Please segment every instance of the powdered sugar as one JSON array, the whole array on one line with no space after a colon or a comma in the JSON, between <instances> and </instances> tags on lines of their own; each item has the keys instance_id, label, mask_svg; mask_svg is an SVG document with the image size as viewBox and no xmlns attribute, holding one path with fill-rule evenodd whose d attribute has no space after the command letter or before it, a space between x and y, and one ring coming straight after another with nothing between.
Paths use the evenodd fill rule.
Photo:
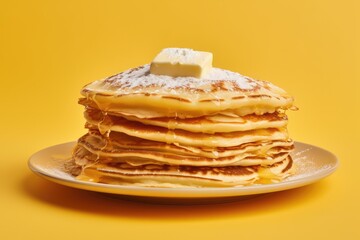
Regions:
<instances>
[{"instance_id":1,"label":"powdered sugar","mask_svg":"<svg viewBox=\"0 0 360 240\"><path fill-rule=\"evenodd\" d=\"M313 152L320 151L312 147L303 148L291 154L293 159L294 164L296 169L296 174L287 178L285 181L291 181L306 178L312 178L317 176L326 175L330 173L336 169L336 161L329 159L318 159L319 157Z\"/></svg>"},{"instance_id":2,"label":"powdered sugar","mask_svg":"<svg viewBox=\"0 0 360 240\"><path fill-rule=\"evenodd\" d=\"M257 85L256 81L249 78L241 75L237 73L217 68L213 68L209 71L207 75L200 79L193 77L174 77L163 75L155 75L150 73L150 65L146 64L123 72L108 78L104 80L106 84L109 84L115 87L127 88L128 89L145 88L151 86L155 86L160 88L169 89L189 88L196 89L202 89L206 86L212 85L221 82L230 82L233 87L242 89L247 90L253 89Z\"/></svg>"},{"instance_id":3,"label":"powdered sugar","mask_svg":"<svg viewBox=\"0 0 360 240\"><path fill-rule=\"evenodd\" d=\"M193 60L199 57L200 56L200 52L192 50L193 49L183 48L165 48L167 49L163 49L163 51L159 54L164 54L170 56L172 56L172 59L176 62L184 63L188 62L192 62L190 61Z\"/></svg>"}]
</instances>

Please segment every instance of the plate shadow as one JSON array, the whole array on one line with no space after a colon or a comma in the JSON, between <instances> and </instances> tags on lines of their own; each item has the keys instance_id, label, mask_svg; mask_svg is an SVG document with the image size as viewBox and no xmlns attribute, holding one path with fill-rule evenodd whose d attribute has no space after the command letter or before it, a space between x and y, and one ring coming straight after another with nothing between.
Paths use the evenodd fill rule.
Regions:
<instances>
[{"instance_id":1,"label":"plate shadow","mask_svg":"<svg viewBox=\"0 0 360 240\"><path fill-rule=\"evenodd\" d=\"M150 198L137 198L99 193L71 188L48 181L33 174L27 174L19 183L19 188L26 196L54 207L67 209L73 211L78 211L85 212L92 215L105 215L113 217L140 218L147 218L152 220L171 219L206 218L224 216L241 216L246 217L250 215L257 215L270 212L285 211L290 208L313 201L325 194L329 186L326 180L323 180L311 185L295 189L272 193L253 196L246 198L238 198L226 199L225 203L211 204L211 201L206 204L186 205L180 202L171 205L160 204L156 204Z\"/></svg>"}]
</instances>

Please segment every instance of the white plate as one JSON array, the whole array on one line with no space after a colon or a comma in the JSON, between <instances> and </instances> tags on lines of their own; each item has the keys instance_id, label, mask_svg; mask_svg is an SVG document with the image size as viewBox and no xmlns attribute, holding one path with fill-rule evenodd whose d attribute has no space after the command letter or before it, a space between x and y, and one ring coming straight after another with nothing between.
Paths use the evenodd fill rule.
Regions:
<instances>
[{"instance_id":1,"label":"white plate","mask_svg":"<svg viewBox=\"0 0 360 240\"><path fill-rule=\"evenodd\" d=\"M260 184L242 187L204 188L193 188L189 187L177 188L165 188L145 187L116 185L88 182L78 180L64 171L63 167L64 161L70 159L72 150L76 142L70 142L45 148L31 156L28 163L31 170L42 177L54 182L71 187L76 188L93 191L134 197L139 198L175 199L190 200L204 200L208 201L247 196L251 195L267 193L291 189L307 185L315 182L329 175L334 172L338 165L338 161L335 155L324 149L304 143L296 142L295 149L291 154L297 169L296 174L279 183L265 184Z\"/></svg>"}]
</instances>

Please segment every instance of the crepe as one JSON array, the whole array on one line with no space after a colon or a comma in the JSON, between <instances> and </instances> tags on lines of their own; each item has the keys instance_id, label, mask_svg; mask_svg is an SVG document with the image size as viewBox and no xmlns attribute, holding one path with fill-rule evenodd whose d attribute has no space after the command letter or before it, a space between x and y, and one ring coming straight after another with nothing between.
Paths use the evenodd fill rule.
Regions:
<instances>
[{"instance_id":1,"label":"crepe","mask_svg":"<svg viewBox=\"0 0 360 240\"><path fill-rule=\"evenodd\" d=\"M87 168L79 175L79 179L111 184L130 185L152 187L182 187L186 186L197 187L223 187L244 186L259 182L277 182L289 175L293 166L291 158L289 157L283 161L266 167L253 166L245 167L238 166L230 167L197 167L169 165L152 165L134 166L124 163L109 164L105 165L101 164L93 165Z\"/></svg>"},{"instance_id":2,"label":"crepe","mask_svg":"<svg viewBox=\"0 0 360 240\"><path fill-rule=\"evenodd\" d=\"M227 132L244 131L257 129L276 128L282 128L287 126L287 115L278 112L270 113L266 113L262 115L251 114L243 116L230 116L221 114L182 119L178 118L160 117L162 118L139 118L132 116L123 115L115 112L111 112L107 111L106 114L98 109L88 107L84 113L84 116L88 123L101 124L99 128L104 129L109 128L115 125L120 125L123 119L135 122L142 123L148 125L161 127L172 130L177 129L185 130L191 132L213 133L220 132ZM86 105L81 98L80 103Z\"/></svg>"},{"instance_id":3,"label":"crepe","mask_svg":"<svg viewBox=\"0 0 360 240\"><path fill-rule=\"evenodd\" d=\"M90 153L81 147L75 151L75 157L78 165L84 164L86 166L78 176L79 179L84 180L112 184L121 184L125 185L130 184L139 186L158 187L179 187L183 186L204 187L218 187L241 186L249 185L258 181L267 182L277 182L291 174L293 167L292 159L289 155L283 160L270 165L232 166L220 167L198 166L178 165L160 164L146 163L139 165L134 165L121 161L105 161L100 157Z\"/></svg>"},{"instance_id":4,"label":"crepe","mask_svg":"<svg viewBox=\"0 0 360 240\"><path fill-rule=\"evenodd\" d=\"M94 132L87 134L79 139L78 143L73 156L80 166L84 155L93 155L88 161L93 162L112 163L125 162L131 165L136 166L148 164L156 164L161 165L165 164L176 165L199 166L233 166L270 165L284 160L292 149L292 142L259 142L253 145L245 144L239 146L236 150L224 148L221 149L221 154L218 153L216 157L209 157L205 154L201 154L200 148L198 152L190 152L185 149L169 144L160 144L155 147L150 145L142 146L141 140L138 141L134 140L132 147L124 148L124 144L120 144L122 140L120 136L119 141L115 141L120 135L112 134L108 138L104 138L99 132ZM217 149L212 149L213 153L217 152ZM136 146L137 142L140 146Z\"/></svg>"},{"instance_id":5,"label":"crepe","mask_svg":"<svg viewBox=\"0 0 360 240\"><path fill-rule=\"evenodd\" d=\"M78 179L111 184L120 184L153 187L179 187L183 186L200 187L225 187L250 185L255 183L274 182L280 181L293 173L294 168L290 153L294 146L288 134L286 110L293 108L293 98L280 88L268 82L255 80L227 70L212 68L203 78L185 77L174 77L150 74L149 65L144 65L86 85L82 90L79 103L85 107L84 115L88 132L78 140L73 152L70 170Z\"/></svg>"},{"instance_id":6,"label":"crepe","mask_svg":"<svg viewBox=\"0 0 360 240\"><path fill-rule=\"evenodd\" d=\"M247 143L232 147L218 147L214 148L204 147L193 147L185 146L175 143L170 144L162 142L152 141L134 137L122 133L112 132L107 135L102 135L99 131L95 130L96 131L90 131L78 140L78 145L81 145L93 152L97 154L103 154L120 153L125 151L129 151L133 152L138 151L149 151L157 153L167 153L182 156L188 156L203 157L211 159L215 159L224 158L232 156L237 156L248 153L252 153L257 156L261 155L265 155L274 149L280 153L280 148L284 150L291 151L293 148L293 142L289 139L285 141L263 141Z\"/></svg>"}]
</instances>

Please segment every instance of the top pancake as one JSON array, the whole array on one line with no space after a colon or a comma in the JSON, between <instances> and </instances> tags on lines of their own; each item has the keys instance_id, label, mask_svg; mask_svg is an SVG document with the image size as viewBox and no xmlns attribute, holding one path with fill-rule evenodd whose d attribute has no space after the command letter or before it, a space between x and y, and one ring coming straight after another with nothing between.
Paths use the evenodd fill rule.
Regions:
<instances>
[{"instance_id":1,"label":"top pancake","mask_svg":"<svg viewBox=\"0 0 360 240\"><path fill-rule=\"evenodd\" d=\"M131 69L100 81L96 81L87 85L82 89L81 93L88 101L88 106L94 107L104 111L116 112L120 114L140 118L170 117L187 118L218 114L219 113L240 116L251 114L257 114L272 113L281 109L285 110L291 107L293 102L293 98L280 88L268 82L255 80L230 71L216 68L212 68L206 76L201 79L190 77L172 77L168 76L151 74L149 65L145 65Z\"/></svg>"}]
</instances>

